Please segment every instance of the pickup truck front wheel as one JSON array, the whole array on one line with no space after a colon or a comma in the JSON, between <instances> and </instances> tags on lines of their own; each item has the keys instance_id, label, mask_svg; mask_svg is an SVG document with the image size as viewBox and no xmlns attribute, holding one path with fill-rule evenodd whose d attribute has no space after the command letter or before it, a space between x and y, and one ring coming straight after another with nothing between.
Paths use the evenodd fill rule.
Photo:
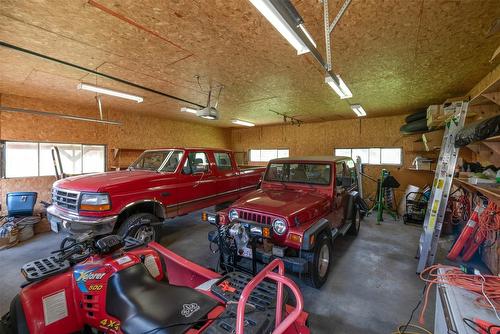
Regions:
<instances>
[{"instance_id":1,"label":"pickup truck front wheel","mask_svg":"<svg viewBox=\"0 0 500 334\"><path fill-rule=\"evenodd\" d=\"M159 221L157 217L152 214L148 213L140 213L129 216L121 225L118 230L117 235L124 236L130 227L141 222L141 221L148 220L152 222L150 223L155 223ZM136 228L132 228L128 235L144 243L148 243L156 240L158 234L155 226L147 225Z\"/></svg>"},{"instance_id":2,"label":"pickup truck front wheel","mask_svg":"<svg viewBox=\"0 0 500 334\"><path fill-rule=\"evenodd\" d=\"M305 254L308 259L310 263L309 272L305 278L305 283L315 288L320 288L326 281L328 277L331 265L332 257L332 242L330 238L325 234L321 234L318 238L316 245L313 251Z\"/></svg>"}]
</instances>

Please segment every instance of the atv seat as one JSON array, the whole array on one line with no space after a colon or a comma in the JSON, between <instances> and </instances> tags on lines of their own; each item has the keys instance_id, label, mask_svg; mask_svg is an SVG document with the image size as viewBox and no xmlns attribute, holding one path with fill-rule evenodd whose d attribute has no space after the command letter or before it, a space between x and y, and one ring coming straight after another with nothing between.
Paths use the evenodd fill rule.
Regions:
<instances>
[{"instance_id":1,"label":"atv seat","mask_svg":"<svg viewBox=\"0 0 500 334\"><path fill-rule=\"evenodd\" d=\"M140 263L115 273L109 278L106 300L106 310L108 314L119 319L121 323L120 327L123 332L128 334L142 333L150 331L156 334L172 334L183 333L199 320L206 318L208 313L217 305L217 301L191 288L171 285L165 282L155 280L149 273L142 263Z\"/></svg>"}]
</instances>

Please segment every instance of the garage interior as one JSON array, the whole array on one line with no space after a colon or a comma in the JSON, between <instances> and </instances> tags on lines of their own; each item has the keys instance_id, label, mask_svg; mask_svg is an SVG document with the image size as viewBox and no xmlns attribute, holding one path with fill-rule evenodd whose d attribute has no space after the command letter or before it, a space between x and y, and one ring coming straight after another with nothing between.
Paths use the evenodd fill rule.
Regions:
<instances>
[{"instance_id":1,"label":"garage interior","mask_svg":"<svg viewBox=\"0 0 500 334\"><path fill-rule=\"evenodd\" d=\"M301 288L310 333L453 333L495 333L500 323L500 240L500 31L500 5L498 0L456 1L403 0L377 1L346 0L132 1L87 0L67 1L3 1L0 10L0 201L3 219L0 228L0 264L3 284L0 290L0 315L11 312L10 305L25 280L19 272L24 263L50 255L67 235L53 232L43 202L52 203L54 181L75 175L126 170L146 150L165 148L209 148L232 151L239 166L268 166L269 159L346 156L356 162L365 210L358 235L335 238L327 282L318 289L305 284L299 275L286 273ZM211 204L206 210L200 207L168 217L158 230L157 242L182 257L215 271L221 268L206 235L216 228L201 219L202 212L219 210ZM32 217L39 217L28 233L12 232L7 194L19 194L36 192ZM434 262L463 269L460 278L473 277L474 288L447 283L446 266L433 284L427 284L417 274ZM484 234L467 261L463 260L467 249L457 256L450 256L474 219L476 226L472 238ZM419 247L430 254L431 262L415 258ZM99 332L120 333L123 328L98 327ZM280 32L267 15L278 13ZM54 158L52 147L57 147L63 171ZM284 28L295 41L294 45L281 34ZM387 178L398 183L394 187L383 183ZM286 333L309 333L292 328ZM434 181L443 178L444 188ZM426 315L419 320L423 306Z\"/></svg>"}]
</instances>

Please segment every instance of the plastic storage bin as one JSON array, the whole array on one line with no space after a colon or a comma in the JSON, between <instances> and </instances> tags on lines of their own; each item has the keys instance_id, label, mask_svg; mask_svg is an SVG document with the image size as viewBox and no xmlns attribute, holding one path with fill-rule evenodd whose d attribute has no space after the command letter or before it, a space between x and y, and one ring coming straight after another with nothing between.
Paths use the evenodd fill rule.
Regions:
<instances>
[{"instance_id":1,"label":"plastic storage bin","mask_svg":"<svg viewBox=\"0 0 500 334\"><path fill-rule=\"evenodd\" d=\"M12 193L7 193L6 198L7 209L9 217L16 216L33 216L33 210L37 200L37 192L10 192Z\"/></svg>"}]
</instances>

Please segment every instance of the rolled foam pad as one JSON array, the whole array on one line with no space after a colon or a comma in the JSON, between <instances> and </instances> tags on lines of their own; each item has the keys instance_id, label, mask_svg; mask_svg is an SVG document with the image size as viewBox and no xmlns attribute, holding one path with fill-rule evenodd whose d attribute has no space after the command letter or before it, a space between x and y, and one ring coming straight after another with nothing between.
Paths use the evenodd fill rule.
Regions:
<instances>
[{"instance_id":1,"label":"rolled foam pad","mask_svg":"<svg viewBox=\"0 0 500 334\"><path fill-rule=\"evenodd\" d=\"M411 114L406 117L405 119L406 123L410 123L418 120L425 119L426 119L427 115L427 111L426 110L422 110Z\"/></svg>"},{"instance_id":2,"label":"rolled foam pad","mask_svg":"<svg viewBox=\"0 0 500 334\"><path fill-rule=\"evenodd\" d=\"M405 124L400 128L400 132L406 134L410 134L416 132L428 131L427 122L425 118Z\"/></svg>"}]
</instances>

